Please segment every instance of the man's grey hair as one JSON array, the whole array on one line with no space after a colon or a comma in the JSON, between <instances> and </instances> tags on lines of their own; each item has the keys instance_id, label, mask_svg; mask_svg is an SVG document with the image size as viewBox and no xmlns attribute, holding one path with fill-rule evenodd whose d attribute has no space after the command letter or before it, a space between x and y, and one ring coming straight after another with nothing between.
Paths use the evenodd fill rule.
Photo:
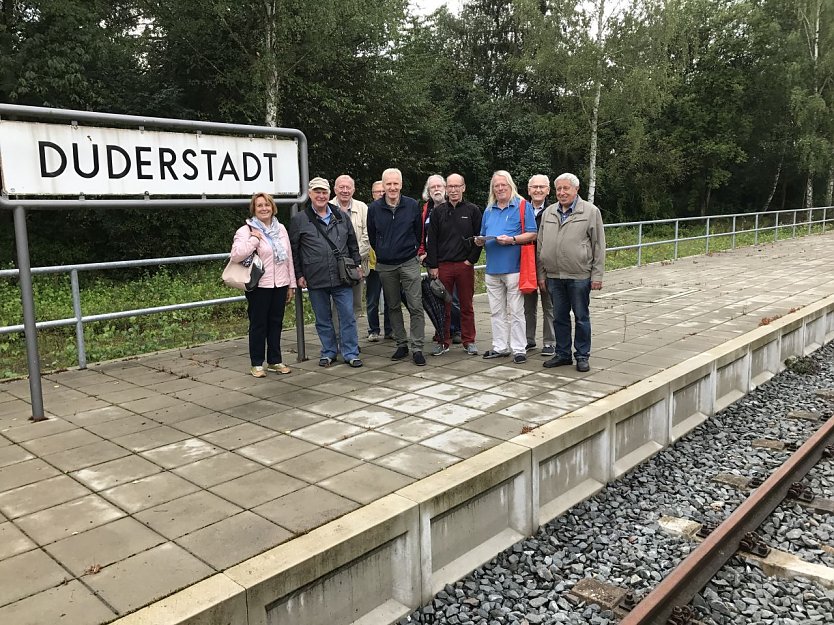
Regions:
<instances>
[{"instance_id":1,"label":"man's grey hair","mask_svg":"<svg viewBox=\"0 0 834 625\"><path fill-rule=\"evenodd\" d=\"M422 197L423 201L427 201L430 199L429 188L432 179L437 178L441 181L444 187L446 186L446 182L442 175L438 174L431 174L427 179L422 193Z\"/></svg>"},{"instance_id":2,"label":"man's grey hair","mask_svg":"<svg viewBox=\"0 0 834 625\"><path fill-rule=\"evenodd\" d=\"M545 179L545 183L549 188L550 181L548 176L544 174L533 174L528 181L528 186L530 186L536 178L540 178L540 177Z\"/></svg>"},{"instance_id":3,"label":"man's grey hair","mask_svg":"<svg viewBox=\"0 0 834 625\"><path fill-rule=\"evenodd\" d=\"M399 169L395 168L389 168L384 170L381 176L381 179L384 180L385 176L391 174L396 174L400 179L401 182L403 178L402 173Z\"/></svg>"},{"instance_id":4,"label":"man's grey hair","mask_svg":"<svg viewBox=\"0 0 834 625\"><path fill-rule=\"evenodd\" d=\"M503 177L511 188L511 194L510 201L517 197L520 198L517 187L510 173L505 170L498 170L493 173L490 182L490 188L486 206L489 207L496 203L495 195L493 189L493 182L496 177Z\"/></svg>"},{"instance_id":5,"label":"man's grey hair","mask_svg":"<svg viewBox=\"0 0 834 625\"><path fill-rule=\"evenodd\" d=\"M554 188L559 181L564 180L568 181L571 185L573 187L578 189L580 186L580 182L577 176L571 173L563 173L557 177L554 181Z\"/></svg>"}]
</instances>

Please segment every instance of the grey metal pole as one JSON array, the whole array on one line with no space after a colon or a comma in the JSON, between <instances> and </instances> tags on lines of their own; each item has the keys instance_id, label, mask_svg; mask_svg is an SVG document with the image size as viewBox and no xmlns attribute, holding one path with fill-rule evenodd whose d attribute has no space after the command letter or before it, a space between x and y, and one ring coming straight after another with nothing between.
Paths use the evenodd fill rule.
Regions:
<instances>
[{"instance_id":1,"label":"grey metal pole","mask_svg":"<svg viewBox=\"0 0 834 625\"><path fill-rule=\"evenodd\" d=\"M80 290L78 275L78 271L74 268L70 273L72 298L73 308L76 321L76 337L78 356L78 364L80 369L86 369L87 365L85 343L84 333L83 316L81 305Z\"/></svg>"},{"instance_id":2,"label":"grey metal pole","mask_svg":"<svg viewBox=\"0 0 834 625\"><path fill-rule=\"evenodd\" d=\"M37 334L31 267L29 253L25 208L17 206L13 210L17 256L23 315L32 413L30 420L35 421L42 421L46 420L44 412Z\"/></svg>"},{"instance_id":3,"label":"grey metal pole","mask_svg":"<svg viewBox=\"0 0 834 625\"><path fill-rule=\"evenodd\" d=\"M306 346L304 334L304 319L303 296L302 289L299 285L296 289L295 302L296 333L297 345L297 359L299 363L307 360L306 353ZM291 207L291 219L298 211L298 205L294 203ZM305 185L307 181L302 181Z\"/></svg>"}]
</instances>

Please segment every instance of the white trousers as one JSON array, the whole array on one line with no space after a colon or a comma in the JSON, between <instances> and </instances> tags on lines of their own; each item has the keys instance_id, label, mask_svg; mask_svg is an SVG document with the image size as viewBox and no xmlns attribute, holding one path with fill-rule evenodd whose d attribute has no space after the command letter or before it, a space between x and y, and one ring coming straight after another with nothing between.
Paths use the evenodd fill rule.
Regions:
<instances>
[{"instance_id":1,"label":"white trousers","mask_svg":"<svg viewBox=\"0 0 834 625\"><path fill-rule=\"evenodd\" d=\"M498 352L510 352L514 354L524 354L526 350L526 327L523 296L518 287L519 273L511 274L486 274L485 282L491 314L492 342L492 350Z\"/></svg>"}]
</instances>

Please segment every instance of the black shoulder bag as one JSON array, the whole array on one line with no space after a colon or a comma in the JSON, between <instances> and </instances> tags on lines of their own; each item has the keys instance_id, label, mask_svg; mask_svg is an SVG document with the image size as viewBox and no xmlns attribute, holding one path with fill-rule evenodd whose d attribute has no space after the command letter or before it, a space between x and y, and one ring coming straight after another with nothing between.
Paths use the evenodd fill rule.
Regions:
<instances>
[{"instance_id":1,"label":"black shoulder bag","mask_svg":"<svg viewBox=\"0 0 834 625\"><path fill-rule=\"evenodd\" d=\"M320 222L314 213L312 209L308 207L307 212L308 218L327 242L336 258L338 271L340 280L343 285L352 287L361 282L359 269L354 260L341 254L334 244L329 238L322 227ZM335 211L332 212L333 217L341 222L342 215L337 215Z\"/></svg>"}]
</instances>

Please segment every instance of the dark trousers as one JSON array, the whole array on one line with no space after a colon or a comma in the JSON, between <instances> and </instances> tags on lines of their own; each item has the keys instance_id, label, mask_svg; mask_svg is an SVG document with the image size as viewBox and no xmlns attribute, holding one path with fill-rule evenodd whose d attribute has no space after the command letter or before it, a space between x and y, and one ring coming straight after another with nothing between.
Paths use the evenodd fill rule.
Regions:
<instances>
[{"instance_id":1,"label":"dark trousers","mask_svg":"<svg viewBox=\"0 0 834 625\"><path fill-rule=\"evenodd\" d=\"M437 275L449 293L457 292L459 301L460 329L463 344L467 345L475 341L475 328L473 304L474 286L474 267L463 262L440 262ZM447 346L450 341L450 333L454 331L452 320L453 302L446 303L444 335L441 342Z\"/></svg>"},{"instance_id":2,"label":"dark trousers","mask_svg":"<svg viewBox=\"0 0 834 625\"><path fill-rule=\"evenodd\" d=\"M288 286L270 288L257 288L250 292L244 293L248 303L249 331L249 353L252 366L263 366L266 351L266 360L268 364L277 364L283 362L281 351L280 341L285 309Z\"/></svg>"},{"instance_id":3,"label":"dark trousers","mask_svg":"<svg viewBox=\"0 0 834 625\"><path fill-rule=\"evenodd\" d=\"M379 315L380 301L382 290L382 284L379 273L372 268L365 279L366 289L367 317L369 326L367 334L381 334L380 329ZM388 336L392 335L392 330L388 310L385 306L383 309L384 325L384 335Z\"/></svg>"}]
</instances>

